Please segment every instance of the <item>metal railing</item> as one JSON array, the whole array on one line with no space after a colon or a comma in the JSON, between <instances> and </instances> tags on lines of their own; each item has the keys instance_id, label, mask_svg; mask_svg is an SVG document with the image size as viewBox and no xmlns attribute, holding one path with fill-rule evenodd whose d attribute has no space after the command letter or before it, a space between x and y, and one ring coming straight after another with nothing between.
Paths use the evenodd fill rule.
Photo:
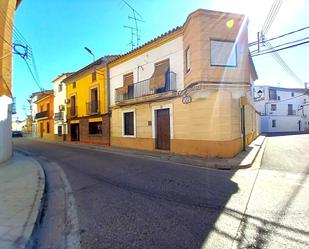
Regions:
<instances>
[{"instance_id":1,"label":"metal railing","mask_svg":"<svg viewBox=\"0 0 309 249\"><path fill-rule=\"evenodd\" d=\"M288 115L296 115L296 110L288 110Z\"/></svg>"},{"instance_id":2,"label":"metal railing","mask_svg":"<svg viewBox=\"0 0 309 249\"><path fill-rule=\"evenodd\" d=\"M93 114L97 114L100 113L100 102L98 101L90 101L92 102L87 102L86 105L87 114L89 115Z\"/></svg>"},{"instance_id":3,"label":"metal railing","mask_svg":"<svg viewBox=\"0 0 309 249\"><path fill-rule=\"evenodd\" d=\"M170 91L174 91L177 89L176 82L176 73L172 72L171 72L166 75L165 80L165 86L159 89L151 89L150 86L150 79L148 79L132 84L128 86L128 93L124 94L118 92L119 88L115 90L115 100L116 102L120 102L126 100L137 98L154 94L166 92Z\"/></svg>"},{"instance_id":4,"label":"metal railing","mask_svg":"<svg viewBox=\"0 0 309 249\"><path fill-rule=\"evenodd\" d=\"M44 111L36 113L35 118L36 119L45 118L49 117L49 111Z\"/></svg>"},{"instance_id":5,"label":"metal railing","mask_svg":"<svg viewBox=\"0 0 309 249\"><path fill-rule=\"evenodd\" d=\"M70 106L72 107L68 107L67 110L67 114L68 118L70 118L77 117L78 113L78 107L76 106Z\"/></svg>"},{"instance_id":6,"label":"metal railing","mask_svg":"<svg viewBox=\"0 0 309 249\"><path fill-rule=\"evenodd\" d=\"M57 112L59 113L55 113L54 116L54 120L57 121L62 121L64 118L63 112Z\"/></svg>"}]
</instances>

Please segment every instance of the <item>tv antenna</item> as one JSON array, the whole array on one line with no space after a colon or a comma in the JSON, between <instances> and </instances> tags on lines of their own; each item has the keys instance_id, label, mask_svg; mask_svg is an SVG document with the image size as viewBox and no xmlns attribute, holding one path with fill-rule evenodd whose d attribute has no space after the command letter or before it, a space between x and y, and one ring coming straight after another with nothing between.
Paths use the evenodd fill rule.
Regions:
<instances>
[{"instance_id":1,"label":"tv antenna","mask_svg":"<svg viewBox=\"0 0 309 249\"><path fill-rule=\"evenodd\" d=\"M131 15L128 16L128 20L129 19L134 21L134 24L131 26L124 25L124 28L130 29L131 33L131 40L129 44L130 45L131 45L133 51L134 48L139 46L141 38L140 35L138 24L140 22L144 22L144 21L140 13L134 8L125 0L122 0L123 3L132 11Z\"/></svg>"}]
</instances>

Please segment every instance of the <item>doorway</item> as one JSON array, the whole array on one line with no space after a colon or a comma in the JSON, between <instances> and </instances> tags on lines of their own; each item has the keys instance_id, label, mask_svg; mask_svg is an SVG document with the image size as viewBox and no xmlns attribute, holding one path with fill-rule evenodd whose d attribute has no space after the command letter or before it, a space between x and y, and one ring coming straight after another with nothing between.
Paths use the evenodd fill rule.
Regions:
<instances>
[{"instance_id":1,"label":"doorway","mask_svg":"<svg viewBox=\"0 0 309 249\"><path fill-rule=\"evenodd\" d=\"M40 122L40 138L43 138L43 122Z\"/></svg>"},{"instance_id":2,"label":"doorway","mask_svg":"<svg viewBox=\"0 0 309 249\"><path fill-rule=\"evenodd\" d=\"M161 110L156 110L156 149L166 150L170 150L170 110L168 109L159 109Z\"/></svg>"},{"instance_id":3,"label":"doorway","mask_svg":"<svg viewBox=\"0 0 309 249\"><path fill-rule=\"evenodd\" d=\"M71 141L79 141L80 137L79 139L79 124L71 124L70 126L71 130L70 128L71 132L70 133L71 137Z\"/></svg>"}]
</instances>

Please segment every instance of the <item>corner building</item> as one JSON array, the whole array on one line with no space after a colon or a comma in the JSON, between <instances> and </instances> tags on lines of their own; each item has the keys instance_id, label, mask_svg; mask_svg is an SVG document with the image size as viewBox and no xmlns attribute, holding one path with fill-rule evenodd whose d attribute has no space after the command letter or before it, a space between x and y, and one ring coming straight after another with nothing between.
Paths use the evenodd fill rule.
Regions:
<instances>
[{"instance_id":1,"label":"corner building","mask_svg":"<svg viewBox=\"0 0 309 249\"><path fill-rule=\"evenodd\" d=\"M248 20L242 15L199 9L189 15L184 24L123 55L116 58L109 63L111 122L111 146L150 150L162 150L174 153L210 157L217 157L228 158L236 155L259 134L259 115L255 110L252 104L252 88L257 76L248 48Z\"/></svg>"}]
</instances>

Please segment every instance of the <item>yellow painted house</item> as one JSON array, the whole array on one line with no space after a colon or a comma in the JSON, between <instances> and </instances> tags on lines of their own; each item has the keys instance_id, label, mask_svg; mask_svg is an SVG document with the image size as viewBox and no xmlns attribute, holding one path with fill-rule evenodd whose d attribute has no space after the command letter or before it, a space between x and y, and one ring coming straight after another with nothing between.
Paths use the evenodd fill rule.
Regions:
<instances>
[{"instance_id":1,"label":"yellow painted house","mask_svg":"<svg viewBox=\"0 0 309 249\"><path fill-rule=\"evenodd\" d=\"M108 96L107 94L108 90L106 64L112 56L107 56L99 59L74 73L68 77L63 81L66 85L66 97L68 128L68 140L74 141L78 141L86 143L94 143L98 144L109 145L110 141L109 134L109 123Z\"/></svg>"}]
</instances>

